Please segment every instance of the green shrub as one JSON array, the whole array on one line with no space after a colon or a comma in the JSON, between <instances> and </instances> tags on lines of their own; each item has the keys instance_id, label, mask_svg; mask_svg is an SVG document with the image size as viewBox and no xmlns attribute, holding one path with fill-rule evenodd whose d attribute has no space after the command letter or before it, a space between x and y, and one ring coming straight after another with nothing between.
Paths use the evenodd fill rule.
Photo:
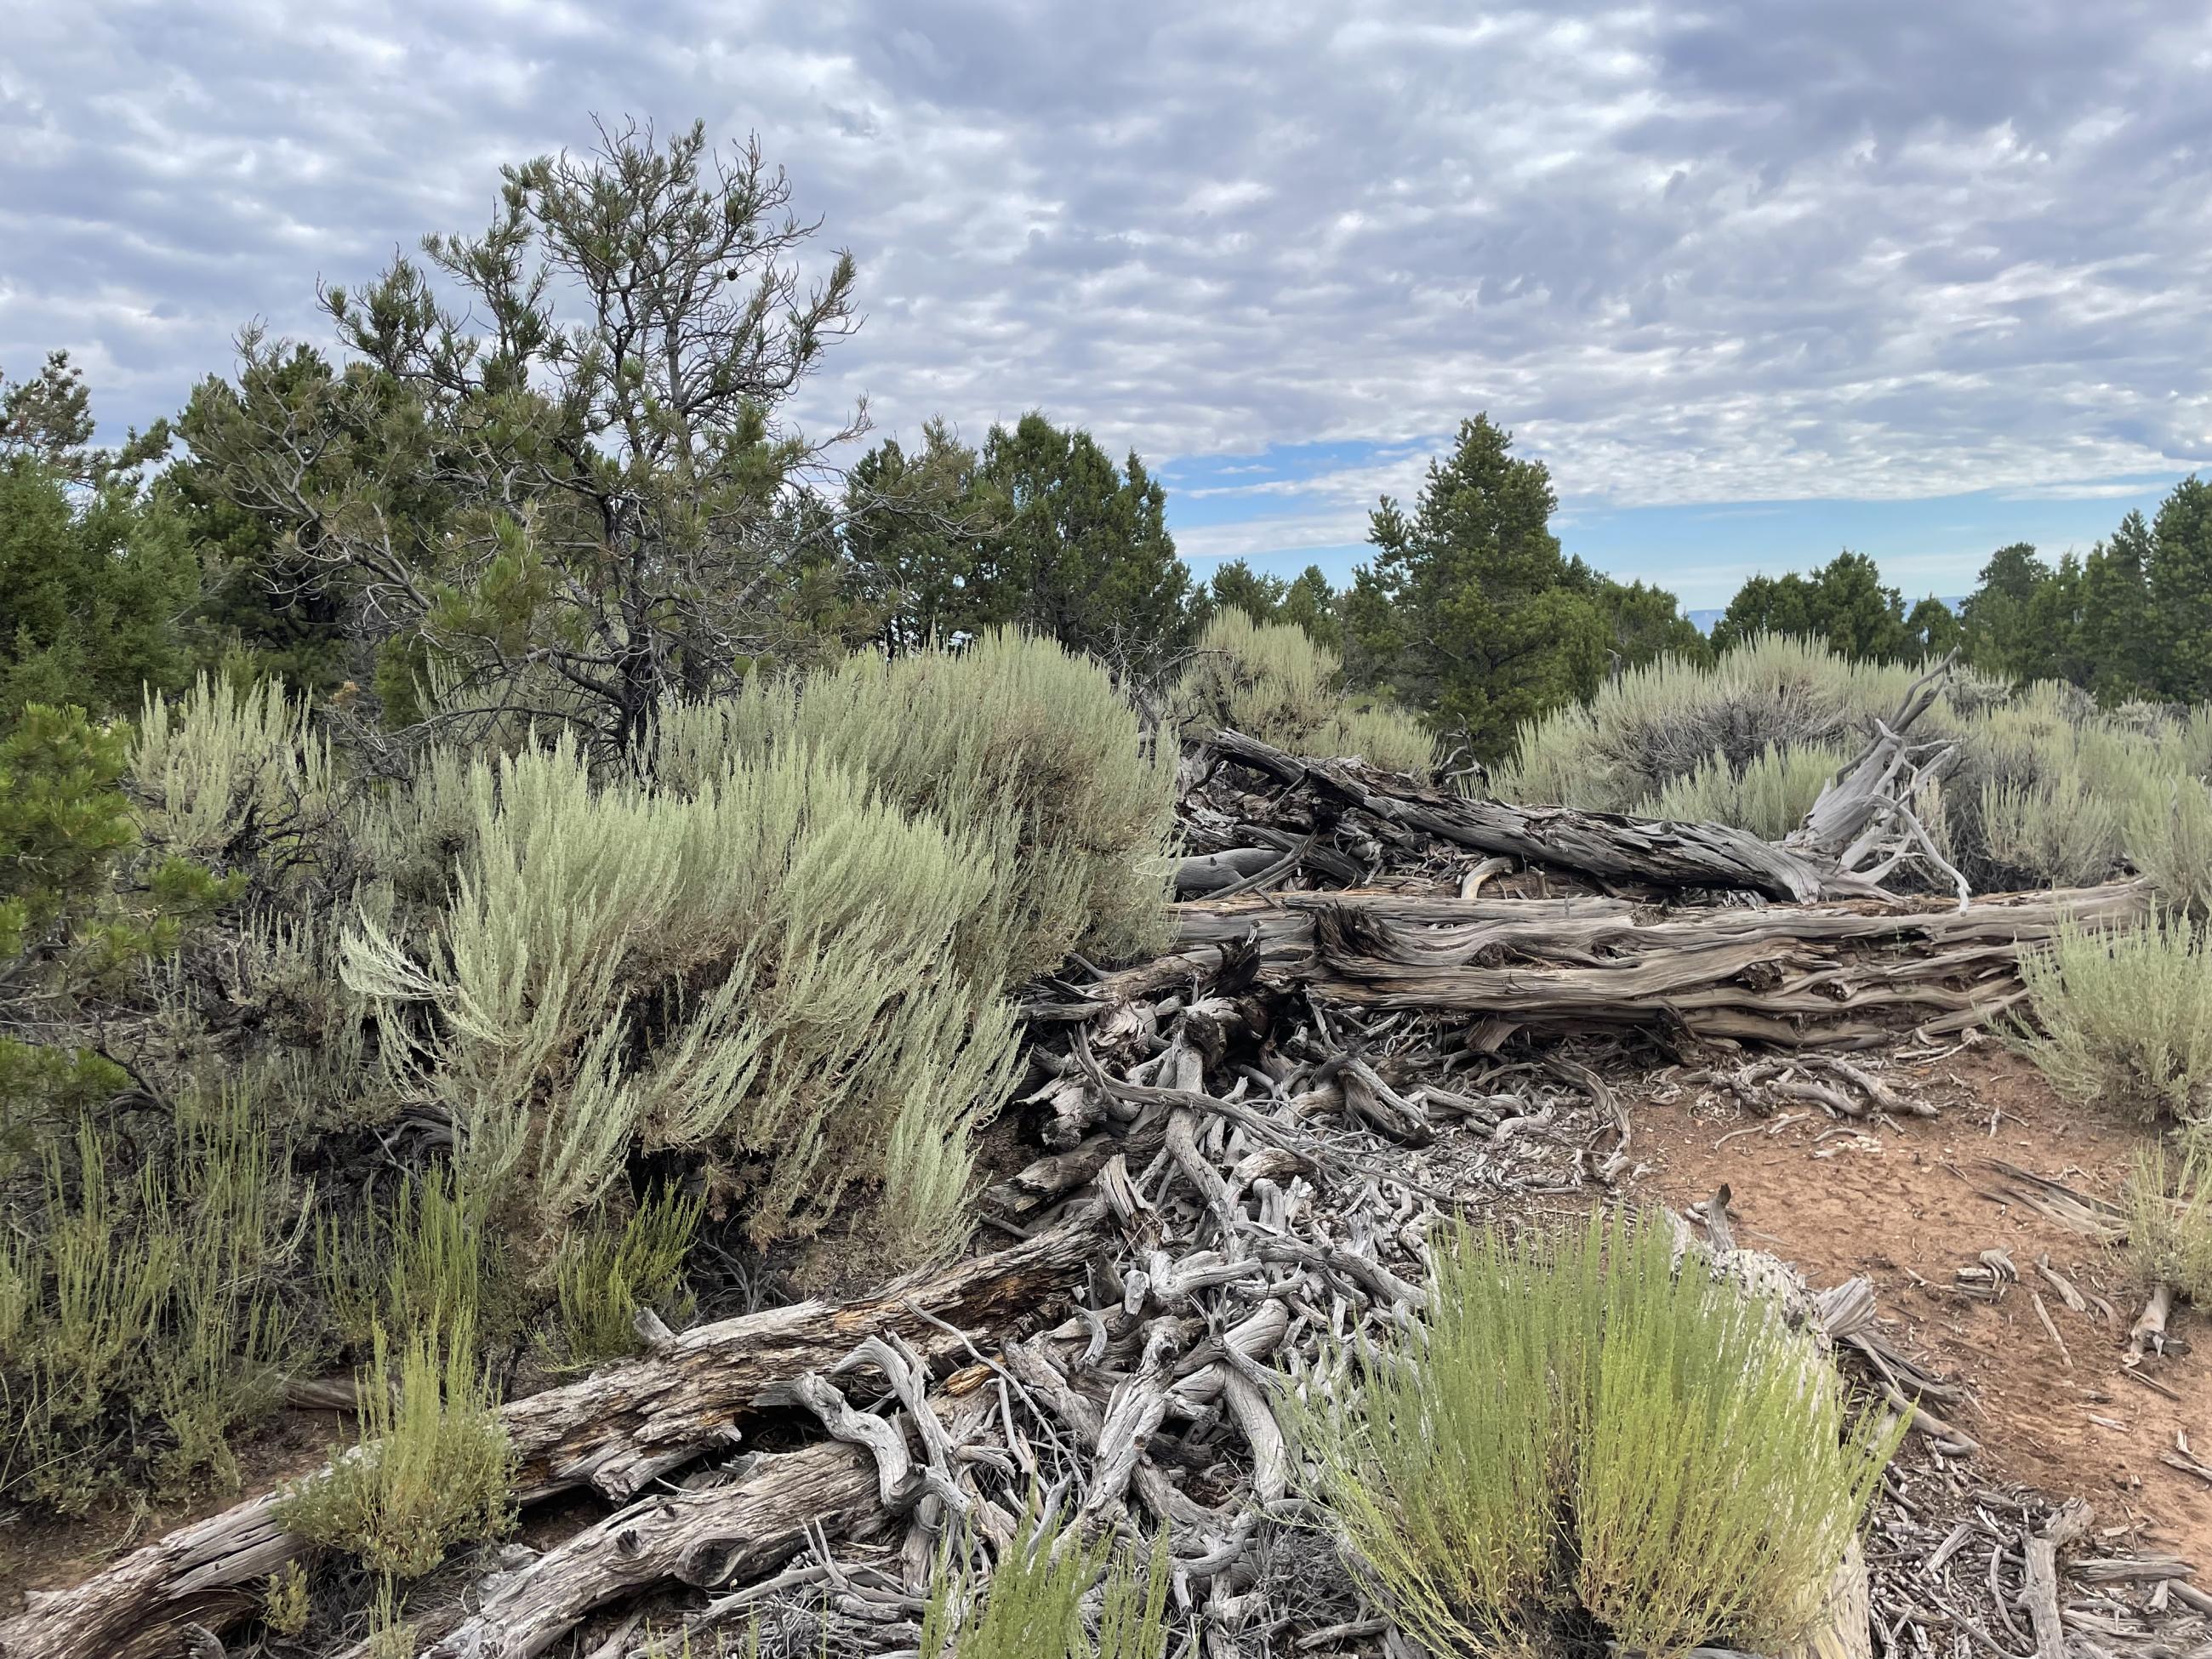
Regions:
<instances>
[{"instance_id":1,"label":"green shrub","mask_svg":"<svg viewBox=\"0 0 2212 1659\"><path fill-rule=\"evenodd\" d=\"M1492 785L1501 799L1625 812L1723 757L1734 774L1771 750L1856 750L1865 718L1894 714L1917 673L1899 665L1846 661L1819 641L1761 634L1706 665L1670 655L1629 670L1605 685L1588 704L1565 707L1522 726L1513 762L1495 770Z\"/></svg>"},{"instance_id":2,"label":"green shrub","mask_svg":"<svg viewBox=\"0 0 2212 1659\"><path fill-rule=\"evenodd\" d=\"M968 1607L979 1589L967 1571L951 1571L942 1560L924 1607L919 1654L946 1659L1165 1659L1170 1641L1166 1610L1170 1563L1165 1533L1157 1534L1146 1559L1114 1547L1110 1539L1082 1547L1055 1517L1033 1526L1001 1559L988 1580L980 1615ZM1084 1603L1097 1591L1095 1626L1087 1624Z\"/></svg>"},{"instance_id":3,"label":"green shrub","mask_svg":"<svg viewBox=\"0 0 2212 1659\"><path fill-rule=\"evenodd\" d=\"M735 697L664 711L654 769L664 787L688 789L785 747L807 748L854 774L901 811L934 816L953 838L975 844L995 869L993 935L973 929L965 954L1014 981L1061 966L1072 951L1115 960L1148 953L1166 939L1167 850L1173 830L1173 756L1146 754L1134 714L1097 665L1048 641L1002 630L960 649L931 648L887 659L866 652L808 678L755 676Z\"/></svg>"},{"instance_id":4,"label":"green shrub","mask_svg":"<svg viewBox=\"0 0 2212 1659\"><path fill-rule=\"evenodd\" d=\"M2129 1213L2125 1250L2130 1267L2142 1291L2163 1283L2196 1305L2212 1308L2212 1157L2200 1143L2193 1143L2169 1184L2167 1161L2162 1146L2139 1154L2127 1190Z\"/></svg>"},{"instance_id":5,"label":"green shrub","mask_svg":"<svg viewBox=\"0 0 2212 1659\"><path fill-rule=\"evenodd\" d=\"M2212 958L2208 958L2206 937L2185 919L2169 917L2106 932L2067 927L2045 948L2023 954L2021 969L2039 1030L2022 1032L2021 1046L2061 1094L2075 1101L2102 1103L2148 1121L2166 1115L2193 1125L2212 1112Z\"/></svg>"},{"instance_id":6,"label":"green shrub","mask_svg":"<svg viewBox=\"0 0 2212 1659\"><path fill-rule=\"evenodd\" d=\"M432 1570L454 1545L503 1536L514 1525L514 1452L492 1407L490 1386L478 1367L472 1327L465 1316L444 1328L416 1330L398 1354L380 1327L374 1334L372 1363L359 1376L361 1442L356 1449L287 1492L277 1507L281 1525L316 1544L347 1550L375 1572L412 1578Z\"/></svg>"},{"instance_id":7,"label":"green shrub","mask_svg":"<svg viewBox=\"0 0 2212 1659\"><path fill-rule=\"evenodd\" d=\"M367 1352L379 1330L403 1334L448 1328L457 1320L501 1341L520 1323L501 1242L494 1235L484 1195L464 1188L447 1167L404 1175L387 1208L372 1200L349 1225L325 1213L315 1235L316 1267L333 1327L356 1350Z\"/></svg>"},{"instance_id":8,"label":"green shrub","mask_svg":"<svg viewBox=\"0 0 2212 1659\"><path fill-rule=\"evenodd\" d=\"M640 1309L650 1309L670 1323L688 1316L689 1302L682 1294L682 1269L703 1211L703 1199L665 1191L648 1199L619 1223L571 1232L562 1239L556 1265L559 1317L568 1351L574 1360L586 1365L635 1352L640 1345L633 1323Z\"/></svg>"},{"instance_id":9,"label":"green shrub","mask_svg":"<svg viewBox=\"0 0 2212 1659\"><path fill-rule=\"evenodd\" d=\"M2131 805L2124 836L2130 860L2154 885L2165 902L2177 912L2201 921L2212 917L2212 789L2199 777L2183 774L2145 792Z\"/></svg>"},{"instance_id":10,"label":"green shrub","mask_svg":"<svg viewBox=\"0 0 2212 1659\"><path fill-rule=\"evenodd\" d=\"M87 1118L70 1145L48 1147L42 1209L0 1254L0 1390L10 1405L0 1428L0 1492L76 1510L120 1483L180 1495L209 1473L227 1486L238 1480L226 1436L274 1405L276 1377L296 1350L294 1327L277 1290L293 1260L297 1232L289 1224L289 1161L243 1096L179 1103L174 1143L128 1173L113 1166L118 1142Z\"/></svg>"},{"instance_id":11,"label":"green shrub","mask_svg":"<svg viewBox=\"0 0 2212 1659\"><path fill-rule=\"evenodd\" d=\"M1172 696L1171 709L1176 729L1186 740L1228 727L1298 755L1357 757L1381 768L1424 774L1433 758L1434 739L1415 717L1388 702L1350 700L1344 692L1341 659L1297 626L1255 623L1248 612L1233 606L1218 612L1209 623Z\"/></svg>"},{"instance_id":12,"label":"green shrub","mask_svg":"<svg viewBox=\"0 0 2212 1659\"><path fill-rule=\"evenodd\" d=\"M118 786L131 753L128 730L92 725L80 708L57 709L33 703L24 710L21 722L0 741L0 963L20 953L66 910L105 893L117 858L137 839L127 799Z\"/></svg>"},{"instance_id":13,"label":"green shrub","mask_svg":"<svg viewBox=\"0 0 2212 1659\"><path fill-rule=\"evenodd\" d=\"M1900 1430L1871 1414L1850 1422L1835 1373L1771 1306L1715 1280L1694 1261L1674 1272L1672 1231L1657 1218L1608 1224L1598 1216L1583 1233L1523 1245L1462 1226L1435 1253L1427 1314L1417 1334L1343 1356L1349 1375L1333 1388L1312 1378L1287 1411L1317 1493L1333 1512L1401 1626L1442 1652L1543 1644L1561 1607L1577 1605L1626 1647L1667 1653L1707 1643L1771 1653L1807 1634Z\"/></svg>"},{"instance_id":14,"label":"green shrub","mask_svg":"<svg viewBox=\"0 0 2212 1659\"><path fill-rule=\"evenodd\" d=\"M305 1634L312 1613L312 1600L307 1571L296 1559L270 1576L264 1590L262 1601L262 1620L273 1634L294 1640Z\"/></svg>"},{"instance_id":15,"label":"green shrub","mask_svg":"<svg viewBox=\"0 0 2212 1659\"><path fill-rule=\"evenodd\" d=\"M943 1156L964 1168L969 1129L1002 1098L1017 1045L1013 1013L993 990L1001 975L999 896L1005 874L984 847L884 801L825 755L793 744L699 769L686 792L614 781L596 784L568 740L472 769L471 844L442 915L413 944L363 914L343 945L346 982L376 1009L394 1090L440 1099L455 1124L455 1165L468 1188L523 1200L525 1231L549 1240L605 1190L635 1143L719 1153L726 1175L746 1188L752 1232L762 1240L818 1222L852 1182L881 1182L895 1125L917 1114L947 1128Z\"/></svg>"},{"instance_id":16,"label":"green shrub","mask_svg":"<svg viewBox=\"0 0 2212 1659\"><path fill-rule=\"evenodd\" d=\"M1696 770L1673 780L1635 809L1640 815L1678 821L1723 823L1766 839L1778 840L1796 829L1830 780L1853 757L1838 744L1769 746L1740 769L1731 764L1724 752L1717 750Z\"/></svg>"}]
</instances>

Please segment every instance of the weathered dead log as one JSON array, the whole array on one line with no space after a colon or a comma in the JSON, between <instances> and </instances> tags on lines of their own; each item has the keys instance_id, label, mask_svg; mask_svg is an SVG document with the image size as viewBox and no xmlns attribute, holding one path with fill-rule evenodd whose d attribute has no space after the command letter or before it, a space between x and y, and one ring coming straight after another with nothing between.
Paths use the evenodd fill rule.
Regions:
<instances>
[{"instance_id":1,"label":"weathered dead log","mask_svg":"<svg viewBox=\"0 0 2212 1659\"><path fill-rule=\"evenodd\" d=\"M1269 847L1231 848L1217 853L1184 857L1177 866L1175 885L1177 896L1197 896L1235 885L1256 876L1285 859L1285 850Z\"/></svg>"},{"instance_id":2,"label":"weathered dead log","mask_svg":"<svg viewBox=\"0 0 2212 1659\"><path fill-rule=\"evenodd\" d=\"M530 1659L556 1643L594 1609L622 1596L671 1580L708 1589L744 1583L781 1568L806 1545L810 1527L835 1538L880 1515L877 1462L858 1447L834 1442L764 1458L739 1481L728 1486L654 1496L609 1516L491 1586L471 1615L423 1651L422 1659Z\"/></svg>"},{"instance_id":3,"label":"weathered dead log","mask_svg":"<svg viewBox=\"0 0 2212 1659\"><path fill-rule=\"evenodd\" d=\"M1561 807L1533 807L1455 796L1418 784L1409 778L1339 761L1299 758L1237 732L1220 731L1209 739L1216 754L1295 787L1310 785L1330 799L1382 822L1483 854L1510 855L1606 879L1648 883L1662 887L1749 890L1780 900L1809 902L1827 895L1865 895L1874 884L1806 854L1721 824L1674 823Z\"/></svg>"},{"instance_id":4,"label":"weathered dead log","mask_svg":"<svg viewBox=\"0 0 2212 1659\"><path fill-rule=\"evenodd\" d=\"M2067 1659L2068 1650L2059 1599L2060 1583L2057 1562L2059 1550L2087 1535L2093 1513L2084 1502L2075 1498L2068 1502L2025 1546L2026 1574L2021 1598L2030 1615L2036 1642L2037 1659Z\"/></svg>"},{"instance_id":5,"label":"weathered dead log","mask_svg":"<svg viewBox=\"0 0 2212 1659\"><path fill-rule=\"evenodd\" d=\"M1238 934L1259 943L1266 972L1354 1006L1482 1014L1507 1025L1663 1024L1703 1035L1784 1043L1855 1043L1882 1036L1901 1021L1940 1031L1984 1022L2018 1001L2020 951L2054 937L2063 926L2114 927L2149 914L2150 892L2141 882L1983 899L1966 911L1936 902L1697 908L1660 913L1600 899L1468 901L1377 891L1295 894L1189 903L1177 908L1178 945L1187 948Z\"/></svg>"},{"instance_id":6,"label":"weathered dead log","mask_svg":"<svg viewBox=\"0 0 2212 1659\"><path fill-rule=\"evenodd\" d=\"M519 1489L525 1503L586 1484L619 1502L629 1499L653 1477L732 1442L744 1419L787 1397L780 1391L802 1372L833 1367L867 1336L896 1334L933 1364L965 1351L955 1327L1006 1333L1028 1328L1088 1271L1100 1245L1103 1211L1089 1205L1057 1227L1007 1249L896 1279L872 1296L844 1302L813 1301L693 1328L658 1354L605 1368L578 1382L511 1403L500 1414L519 1455ZM278 1522L275 1496L261 1496L144 1546L72 1589L31 1595L25 1612L0 1626L0 1659L153 1659L173 1651L177 1630L190 1621L218 1632L256 1606L261 1581L307 1547Z\"/></svg>"}]
</instances>

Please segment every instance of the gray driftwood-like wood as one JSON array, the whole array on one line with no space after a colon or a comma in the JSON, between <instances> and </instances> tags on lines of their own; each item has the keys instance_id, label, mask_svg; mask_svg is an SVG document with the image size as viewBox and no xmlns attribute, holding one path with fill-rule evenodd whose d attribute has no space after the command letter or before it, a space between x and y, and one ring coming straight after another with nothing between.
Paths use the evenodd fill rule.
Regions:
<instances>
[{"instance_id":1,"label":"gray driftwood-like wood","mask_svg":"<svg viewBox=\"0 0 2212 1659\"><path fill-rule=\"evenodd\" d=\"M1089 1205L1057 1227L1009 1249L893 1281L872 1296L846 1302L811 1301L687 1330L662 1351L507 1405L500 1414L520 1456L519 1492L526 1503L587 1484L616 1501L628 1501L656 1476L734 1442L741 1424L764 1407L785 1402L793 1377L836 1366L865 1338L896 1334L932 1364L965 1353L963 1340L945 1327L1014 1333L1030 1327L1086 1273L1099 1248L1102 1211ZM218 1632L256 1607L265 1577L306 1552L307 1544L282 1527L274 1495L264 1495L143 1546L70 1590L32 1594L24 1612L0 1626L0 1659L163 1659L188 1623ZM861 1458L872 1505L874 1467Z\"/></svg>"},{"instance_id":2,"label":"gray driftwood-like wood","mask_svg":"<svg viewBox=\"0 0 2212 1659\"><path fill-rule=\"evenodd\" d=\"M1194 962L1197 947L1253 939L1267 970L1351 1006L1483 1014L1504 1025L1607 1026L1662 1024L1705 1036L1844 1047L1890 1037L1900 1024L1940 1032L1984 1023L2020 1000L2019 952L2054 936L2062 926L2115 927L2148 915L2152 896L2141 882L2087 889L1982 898L1964 912L1941 901L1656 910L1601 899L1469 901L1377 890L1252 896L1178 906L1176 962Z\"/></svg>"},{"instance_id":3,"label":"gray driftwood-like wood","mask_svg":"<svg viewBox=\"0 0 2212 1659\"><path fill-rule=\"evenodd\" d=\"M1333 760L1299 758L1244 734L1224 730L1209 739L1215 754L1293 786L1311 785L1328 797L1380 820L1474 851L1516 857L1611 880L1644 882L1663 887L1745 890L1786 901L1809 902L1828 895L1864 895L1872 884L1805 853L1720 824L1674 823L1560 807L1530 807L1446 794L1404 777Z\"/></svg>"},{"instance_id":4,"label":"gray driftwood-like wood","mask_svg":"<svg viewBox=\"0 0 2212 1659\"><path fill-rule=\"evenodd\" d=\"M765 1458L732 1486L653 1496L599 1522L491 1587L472 1614L422 1651L422 1659L530 1659L558 1642L592 1610L632 1592L672 1580L710 1590L747 1582L780 1569L806 1546L810 1527L837 1538L880 1515L878 1464L860 1447L832 1442Z\"/></svg>"}]
</instances>

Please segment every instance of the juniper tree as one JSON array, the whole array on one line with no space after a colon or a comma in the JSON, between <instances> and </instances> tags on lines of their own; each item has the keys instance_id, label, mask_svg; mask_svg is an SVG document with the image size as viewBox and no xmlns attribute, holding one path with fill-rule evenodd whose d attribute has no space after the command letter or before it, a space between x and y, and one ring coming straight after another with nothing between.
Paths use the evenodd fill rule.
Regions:
<instances>
[{"instance_id":1,"label":"juniper tree","mask_svg":"<svg viewBox=\"0 0 2212 1659\"><path fill-rule=\"evenodd\" d=\"M825 447L860 428L810 437L787 421L788 406L830 343L855 328L853 260L839 252L811 283L802 265L820 225L791 213L792 185L752 143L717 155L699 125L666 142L635 124L601 128L595 148L505 167L497 215L481 236L431 236L363 288L327 287L319 295L349 363L327 377L297 374L288 347L247 334L237 385L210 398L194 447L230 501L283 524L290 545L346 585L363 629L381 647L388 703L428 687L424 718L551 716L580 726L602 749L627 753L640 744L665 695L702 694L790 641L781 601L835 538L836 514L809 509Z\"/></svg>"},{"instance_id":2,"label":"juniper tree","mask_svg":"<svg viewBox=\"0 0 2212 1659\"><path fill-rule=\"evenodd\" d=\"M1462 423L1453 454L1433 463L1411 513L1387 496L1370 517L1373 562L1359 569L1346 601L1346 663L1358 684L1386 688L1446 731L1462 733L1478 757L1494 758L1504 751L1520 722L1596 688L1605 661L1608 623L1589 595L1578 591L1548 522L1557 501L1544 465L1510 455L1511 436L1483 416Z\"/></svg>"}]
</instances>

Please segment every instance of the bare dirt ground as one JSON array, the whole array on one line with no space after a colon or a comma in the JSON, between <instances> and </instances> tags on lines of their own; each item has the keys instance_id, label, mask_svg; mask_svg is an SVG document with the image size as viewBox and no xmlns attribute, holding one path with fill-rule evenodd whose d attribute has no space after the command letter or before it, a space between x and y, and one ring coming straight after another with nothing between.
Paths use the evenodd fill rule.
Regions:
<instances>
[{"instance_id":1,"label":"bare dirt ground","mask_svg":"<svg viewBox=\"0 0 2212 1659\"><path fill-rule=\"evenodd\" d=\"M1729 1096L1656 1078L1627 1092L1645 1194L1680 1208L1729 1185L1736 1240L1792 1261L1816 1288L1867 1273L1893 1345L1966 1386L1968 1398L1943 1414L1979 1443L1991 1473L2059 1498L2080 1496L2095 1506L2097 1534L2212 1568L2212 1486L2160 1462L2182 1432L2199 1455L2212 1450L2212 1334L2203 1316L2179 1308L2170 1327L2179 1348L2197 1338L2205 1347L2145 1360L2142 1381L2121 1364L2127 1328L2142 1305L2118 1253L2005 1197L1979 1161L1996 1158L2086 1193L2117 1200L2136 1154L2154 1132L2058 1101L2030 1064L1987 1038L1932 1065L1892 1059L1883 1076L1938 1108L1940 1117L1842 1126L1815 1109L1779 1126L1745 1113ZM1993 1302L1963 1294L1954 1273L1992 1249L2004 1251L2023 1276ZM2113 1318L2071 1311L2034 1270L2041 1256L2087 1294L2112 1304ZM2045 1331L2030 1297L2038 1292L2065 1351Z\"/></svg>"}]
</instances>

